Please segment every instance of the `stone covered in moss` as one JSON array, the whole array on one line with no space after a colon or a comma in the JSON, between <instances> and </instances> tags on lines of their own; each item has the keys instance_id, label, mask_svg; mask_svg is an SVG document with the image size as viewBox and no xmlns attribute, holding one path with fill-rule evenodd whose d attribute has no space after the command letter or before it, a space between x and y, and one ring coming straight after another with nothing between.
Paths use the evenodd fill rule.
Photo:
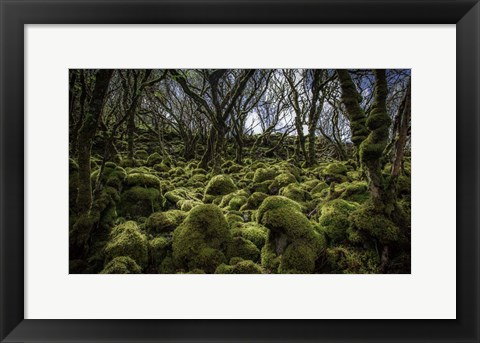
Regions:
<instances>
[{"instance_id":1,"label":"stone covered in moss","mask_svg":"<svg viewBox=\"0 0 480 343\"><path fill-rule=\"evenodd\" d=\"M346 239L346 232L350 225L350 220L349 218L350 214L358 208L358 204L346 201L342 199L336 199L321 205L319 222L322 228L329 238L334 242L340 242Z\"/></svg>"},{"instance_id":2,"label":"stone covered in moss","mask_svg":"<svg viewBox=\"0 0 480 343\"><path fill-rule=\"evenodd\" d=\"M147 157L146 165L150 167L152 167L163 162L162 156L158 153L156 152Z\"/></svg>"},{"instance_id":3,"label":"stone covered in moss","mask_svg":"<svg viewBox=\"0 0 480 343\"><path fill-rule=\"evenodd\" d=\"M263 226L259 224L253 222L249 222L242 225L232 230L232 236L239 236L244 238L250 241L256 245L258 249L262 249L265 244L267 237L267 229Z\"/></svg>"},{"instance_id":4,"label":"stone covered in moss","mask_svg":"<svg viewBox=\"0 0 480 343\"><path fill-rule=\"evenodd\" d=\"M136 223L132 221L128 221L112 229L110 240L105 247L105 254L106 262L120 256L126 256L132 259L141 267L147 266L148 258L148 250L147 239L145 235L141 233Z\"/></svg>"},{"instance_id":5,"label":"stone covered in moss","mask_svg":"<svg viewBox=\"0 0 480 343\"><path fill-rule=\"evenodd\" d=\"M222 264L218 266L215 272L217 274L262 274L263 272L262 267L250 260L242 260L233 265Z\"/></svg>"},{"instance_id":6,"label":"stone covered in moss","mask_svg":"<svg viewBox=\"0 0 480 343\"><path fill-rule=\"evenodd\" d=\"M246 260L250 260L255 261L259 260L260 255L260 251L254 243L242 237L237 236L233 238L228 248L227 255L228 258L236 257L240 257Z\"/></svg>"},{"instance_id":7,"label":"stone covered in moss","mask_svg":"<svg viewBox=\"0 0 480 343\"><path fill-rule=\"evenodd\" d=\"M269 189L270 193L273 194L278 194L278 191L282 188L287 186L293 183L296 183L297 181L294 175L290 173L286 172L287 173L282 173L275 177L274 181L270 184Z\"/></svg>"},{"instance_id":8,"label":"stone covered in moss","mask_svg":"<svg viewBox=\"0 0 480 343\"><path fill-rule=\"evenodd\" d=\"M213 273L218 265L226 261L225 253L228 245L231 240L231 235L229 231L227 222L222 212L218 206L211 204L205 204L194 207L189 213L187 217L181 225L174 231L173 238L173 259L175 264L180 268L190 270L198 268L208 273Z\"/></svg>"},{"instance_id":9,"label":"stone covered in moss","mask_svg":"<svg viewBox=\"0 0 480 343\"><path fill-rule=\"evenodd\" d=\"M383 244L386 244L397 241L403 238L400 229L390 220L383 214L378 212L371 204L367 202L351 214L352 225L352 229L368 234Z\"/></svg>"},{"instance_id":10,"label":"stone covered in moss","mask_svg":"<svg viewBox=\"0 0 480 343\"><path fill-rule=\"evenodd\" d=\"M278 172L275 169L271 168L260 168L256 170L255 171L253 181L254 184L258 184L268 180L273 180L276 176Z\"/></svg>"},{"instance_id":11,"label":"stone covered in moss","mask_svg":"<svg viewBox=\"0 0 480 343\"><path fill-rule=\"evenodd\" d=\"M156 212L149 216L145 224L147 230L152 233L159 233L172 231L181 224L186 217L187 213L180 210L171 210L163 212Z\"/></svg>"},{"instance_id":12,"label":"stone covered in moss","mask_svg":"<svg viewBox=\"0 0 480 343\"><path fill-rule=\"evenodd\" d=\"M248 197L247 201L240 209L241 211L258 209L259 205L260 206L264 199L268 197L268 194L260 192L255 192L249 197Z\"/></svg>"},{"instance_id":13,"label":"stone covered in moss","mask_svg":"<svg viewBox=\"0 0 480 343\"><path fill-rule=\"evenodd\" d=\"M210 195L218 196L219 195L225 195L233 192L237 190L237 188L230 177L227 175L218 175L211 178L207 185L205 190L205 194Z\"/></svg>"},{"instance_id":14,"label":"stone covered in moss","mask_svg":"<svg viewBox=\"0 0 480 343\"><path fill-rule=\"evenodd\" d=\"M328 183L334 182L339 183L347 181L347 174L348 170L349 170L345 164L339 162L335 162L330 164L323 169L321 173L325 181Z\"/></svg>"},{"instance_id":15,"label":"stone covered in moss","mask_svg":"<svg viewBox=\"0 0 480 343\"><path fill-rule=\"evenodd\" d=\"M121 216L128 218L148 217L152 213L161 209L164 199L158 189L154 188L148 188L136 186L126 190L122 193L118 209Z\"/></svg>"},{"instance_id":16,"label":"stone covered in moss","mask_svg":"<svg viewBox=\"0 0 480 343\"><path fill-rule=\"evenodd\" d=\"M262 250L262 261L267 269L272 269L272 264L276 264L276 257L283 255L280 260L279 271L283 273L307 273L312 272L311 265L315 266L316 261L320 256L325 247L326 243L322 235L315 231L312 224L305 215L301 212L300 207L297 203L287 198L279 196L273 196L264 200L257 213L257 221L269 229L269 232L266 244ZM300 259L300 254L306 259L302 268L294 259ZM299 248L300 244L310 249ZM289 253L285 255L286 249L289 249ZM311 250L312 254L304 253Z\"/></svg>"},{"instance_id":17,"label":"stone covered in moss","mask_svg":"<svg viewBox=\"0 0 480 343\"><path fill-rule=\"evenodd\" d=\"M326 251L326 260L329 273L344 274L360 274L379 273L381 272L380 267L381 263L380 258L374 250L368 250L348 247L346 246L339 246L335 247L329 248Z\"/></svg>"},{"instance_id":18,"label":"stone covered in moss","mask_svg":"<svg viewBox=\"0 0 480 343\"><path fill-rule=\"evenodd\" d=\"M154 238L148 242L149 254L149 259L150 263L154 266L159 266L163 260L167 255L168 251L171 247L171 240L166 237L159 236Z\"/></svg>"},{"instance_id":19,"label":"stone covered in moss","mask_svg":"<svg viewBox=\"0 0 480 343\"><path fill-rule=\"evenodd\" d=\"M301 203L307 201L311 199L310 193L306 191L299 186L301 185L293 184L289 184L289 185L283 188L280 193L281 195L286 197L290 199Z\"/></svg>"},{"instance_id":20,"label":"stone covered in moss","mask_svg":"<svg viewBox=\"0 0 480 343\"><path fill-rule=\"evenodd\" d=\"M119 256L111 260L99 274L137 274L141 273L141 269L135 261L131 258L127 256Z\"/></svg>"}]
</instances>

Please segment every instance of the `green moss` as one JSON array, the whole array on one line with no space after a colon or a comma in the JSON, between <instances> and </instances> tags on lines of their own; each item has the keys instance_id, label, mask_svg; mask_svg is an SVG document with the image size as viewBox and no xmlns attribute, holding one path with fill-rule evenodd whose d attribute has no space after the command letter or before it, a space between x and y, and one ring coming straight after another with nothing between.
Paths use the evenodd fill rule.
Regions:
<instances>
[{"instance_id":1,"label":"green moss","mask_svg":"<svg viewBox=\"0 0 480 343\"><path fill-rule=\"evenodd\" d=\"M210 195L214 196L225 195L234 192L237 188L230 177L226 175L217 175L210 179L206 187L205 191L205 195Z\"/></svg>"},{"instance_id":2,"label":"green moss","mask_svg":"<svg viewBox=\"0 0 480 343\"><path fill-rule=\"evenodd\" d=\"M356 211L352 213L351 218L353 228L368 234L377 239L381 244L386 244L400 240L402 237L400 229L390 220L380 213L369 203L365 203Z\"/></svg>"},{"instance_id":3,"label":"green moss","mask_svg":"<svg viewBox=\"0 0 480 343\"><path fill-rule=\"evenodd\" d=\"M134 155L136 159L147 160L147 159L149 156L147 151L143 150L137 150Z\"/></svg>"},{"instance_id":4,"label":"green moss","mask_svg":"<svg viewBox=\"0 0 480 343\"><path fill-rule=\"evenodd\" d=\"M312 273L315 271L315 263L318 256L314 249L306 242L301 241L303 240L298 240L289 245L286 249L282 257L280 266L278 271L281 273L295 274Z\"/></svg>"},{"instance_id":5,"label":"green moss","mask_svg":"<svg viewBox=\"0 0 480 343\"><path fill-rule=\"evenodd\" d=\"M380 273L380 259L377 253L373 250L368 250L348 247L346 246L338 246L326 249L326 262L329 268L329 273L348 274L359 274Z\"/></svg>"},{"instance_id":6,"label":"green moss","mask_svg":"<svg viewBox=\"0 0 480 343\"><path fill-rule=\"evenodd\" d=\"M258 183L253 183L251 189L254 192L268 193L269 191L270 186L273 182L273 180L268 180Z\"/></svg>"},{"instance_id":7,"label":"green moss","mask_svg":"<svg viewBox=\"0 0 480 343\"><path fill-rule=\"evenodd\" d=\"M248 197L247 201L240 209L241 211L258 209L259 205L260 206L264 199L265 199L269 196L265 193L259 192L254 192L253 194Z\"/></svg>"},{"instance_id":8,"label":"green moss","mask_svg":"<svg viewBox=\"0 0 480 343\"><path fill-rule=\"evenodd\" d=\"M131 258L127 256L119 256L110 261L100 273L101 274L137 274L141 273L141 269L135 261Z\"/></svg>"},{"instance_id":9,"label":"green moss","mask_svg":"<svg viewBox=\"0 0 480 343\"><path fill-rule=\"evenodd\" d=\"M161 162L162 163L158 163L154 165L153 164L153 169L158 172L162 173L167 172L169 171L170 167L168 167L165 163Z\"/></svg>"},{"instance_id":10,"label":"green moss","mask_svg":"<svg viewBox=\"0 0 480 343\"><path fill-rule=\"evenodd\" d=\"M312 194L316 194L322 192L323 190L328 188L328 186L324 181L320 182L314 187L310 190L311 195Z\"/></svg>"},{"instance_id":11,"label":"green moss","mask_svg":"<svg viewBox=\"0 0 480 343\"><path fill-rule=\"evenodd\" d=\"M350 225L350 220L349 218L350 214L358 208L358 204L346 201L342 199L335 199L323 205L320 210L321 216L320 214L319 222L322 228L330 239L334 242L340 242L346 239L346 232Z\"/></svg>"},{"instance_id":12,"label":"green moss","mask_svg":"<svg viewBox=\"0 0 480 343\"><path fill-rule=\"evenodd\" d=\"M120 256L127 256L131 258L141 267L145 267L148 261L148 248L146 236L141 233L136 223L132 221L130 221L116 227L112 231L110 240L105 247L105 254L106 262Z\"/></svg>"},{"instance_id":13,"label":"green moss","mask_svg":"<svg viewBox=\"0 0 480 343\"><path fill-rule=\"evenodd\" d=\"M239 236L244 238L250 241L256 245L258 249L261 249L265 244L267 237L267 229L261 225L256 223L250 222L244 224L241 226L232 230L232 236Z\"/></svg>"},{"instance_id":14,"label":"green moss","mask_svg":"<svg viewBox=\"0 0 480 343\"><path fill-rule=\"evenodd\" d=\"M369 189L367 182L363 181L355 181L351 183L346 183L340 184L337 188L337 190L342 192L340 198L351 201L362 203L366 201L370 198L370 194Z\"/></svg>"},{"instance_id":15,"label":"green moss","mask_svg":"<svg viewBox=\"0 0 480 343\"><path fill-rule=\"evenodd\" d=\"M217 274L262 274L263 272L262 268L251 260L242 260L235 264L231 265L222 264L218 266L215 272Z\"/></svg>"},{"instance_id":16,"label":"green moss","mask_svg":"<svg viewBox=\"0 0 480 343\"><path fill-rule=\"evenodd\" d=\"M282 196L271 196L266 198L258 209L256 218L258 223L262 222L264 214L269 211L281 208L291 208L297 211L301 211L301 206L296 202L292 200Z\"/></svg>"},{"instance_id":17,"label":"green moss","mask_svg":"<svg viewBox=\"0 0 480 343\"><path fill-rule=\"evenodd\" d=\"M177 202L177 207L179 207L181 211L189 212L192 208L201 204L203 204L199 201L191 200L186 200L182 199Z\"/></svg>"},{"instance_id":18,"label":"green moss","mask_svg":"<svg viewBox=\"0 0 480 343\"><path fill-rule=\"evenodd\" d=\"M228 224L229 228L233 228L233 227L237 226L238 223L243 223L243 217L237 214L231 213L229 213L225 216Z\"/></svg>"},{"instance_id":19,"label":"green moss","mask_svg":"<svg viewBox=\"0 0 480 343\"><path fill-rule=\"evenodd\" d=\"M274 181L270 184L269 189L270 193L273 194L277 194L280 189L289 185L298 182L293 174L286 172L288 173L282 173L275 177Z\"/></svg>"},{"instance_id":20,"label":"green moss","mask_svg":"<svg viewBox=\"0 0 480 343\"><path fill-rule=\"evenodd\" d=\"M276 169L270 168L258 168L260 169L256 169L254 175L253 179L253 183L256 184L261 183L268 180L272 180L276 177L277 173Z\"/></svg>"},{"instance_id":21,"label":"green moss","mask_svg":"<svg viewBox=\"0 0 480 343\"><path fill-rule=\"evenodd\" d=\"M161 209L164 202L164 198L161 195L159 190L155 188L146 188L138 186L135 186L123 192L121 196L118 211L121 216L129 218L148 217L152 213Z\"/></svg>"},{"instance_id":22,"label":"green moss","mask_svg":"<svg viewBox=\"0 0 480 343\"><path fill-rule=\"evenodd\" d=\"M264 246L261 250L261 264L264 269L269 273L278 273L278 271L280 264L281 256L276 254L275 249L274 242L271 242L267 240L266 244Z\"/></svg>"},{"instance_id":23,"label":"green moss","mask_svg":"<svg viewBox=\"0 0 480 343\"><path fill-rule=\"evenodd\" d=\"M162 274L174 274L176 273L176 269L172 258L171 256L167 255L163 260L160 265L158 269L158 272Z\"/></svg>"},{"instance_id":24,"label":"green moss","mask_svg":"<svg viewBox=\"0 0 480 343\"><path fill-rule=\"evenodd\" d=\"M170 210L165 212L156 212L151 215L147 220L145 226L148 231L152 233L159 233L172 231L181 224L188 214L180 210Z\"/></svg>"},{"instance_id":25,"label":"green moss","mask_svg":"<svg viewBox=\"0 0 480 343\"><path fill-rule=\"evenodd\" d=\"M156 176L149 173L145 173L135 172L134 173L130 173L127 175L126 184L131 187L138 186L149 188L154 188L159 190L160 188L160 179Z\"/></svg>"},{"instance_id":26,"label":"green moss","mask_svg":"<svg viewBox=\"0 0 480 343\"><path fill-rule=\"evenodd\" d=\"M218 206L206 204L194 207L189 213L187 217L181 225L174 231L172 248L174 261L177 266L191 270L197 268L201 269L208 273L213 273L218 265L225 262L225 258L224 253L231 239L231 235L229 231L227 222L222 212Z\"/></svg>"},{"instance_id":27,"label":"green moss","mask_svg":"<svg viewBox=\"0 0 480 343\"><path fill-rule=\"evenodd\" d=\"M167 255L168 250L171 246L171 242L168 238L164 237L156 237L149 241L148 245L149 247L149 257L150 263L154 266L159 266L163 260Z\"/></svg>"},{"instance_id":28,"label":"green moss","mask_svg":"<svg viewBox=\"0 0 480 343\"><path fill-rule=\"evenodd\" d=\"M347 181L347 176L348 168L344 164L337 162L328 165L322 170L321 174L326 182L329 183L334 182L339 183Z\"/></svg>"},{"instance_id":29,"label":"green moss","mask_svg":"<svg viewBox=\"0 0 480 343\"><path fill-rule=\"evenodd\" d=\"M251 260L255 261L259 260L260 252L256 245L252 242L242 237L237 237L239 236L233 238L228 248L227 255L228 258L236 257L240 257L246 260Z\"/></svg>"},{"instance_id":30,"label":"green moss","mask_svg":"<svg viewBox=\"0 0 480 343\"><path fill-rule=\"evenodd\" d=\"M243 196L235 196L229 201L228 205L228 209L231 210L239 210L247 201L247 197Z\"/></svg>"},{"instance_id":31,"label":"green moss","mask_svg":"<svg viewBox=\"0 0 480 343\"><path fill-rule=\"evenodd\" d=\"M204 169L200 168L196 168L191 171L192 176L193 175L206 175L207 173L208 172Z\"/></svg>"},{"instance_id":32,"label":"green moss","mask_svg":"<svg viewBox=\"0 0 480 343\"><path fill-rule=\"evenodd\" d=\"M148 157L146 164L147 166L152 167L155 165L160 164L161 164L163 160L161 155L159 153L155 152L149 156Z\"/></svg>"},{"instance_id":33,"label":"green moss","mask_svg":"<svg viewBox=\"0 0 480 343\"><path fill-rule=\"evenodd\" d=\"M284 196L288 198L297 202L304 202L312 199L309 193L303 189L297 184L289 184L289 185L285 187L280 191L280 195Z\"/></svg>"}]
</instances>

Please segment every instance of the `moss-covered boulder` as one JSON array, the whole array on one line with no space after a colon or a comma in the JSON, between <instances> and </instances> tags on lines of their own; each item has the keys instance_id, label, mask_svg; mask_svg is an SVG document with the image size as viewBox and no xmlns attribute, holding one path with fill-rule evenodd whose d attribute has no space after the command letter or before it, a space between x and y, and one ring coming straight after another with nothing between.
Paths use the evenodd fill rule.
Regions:
<instances>
[{"instance_id":1,"label":"moss-covered boulder","mask_svg":"<svg viewBox=\"0 0 480 343\"><path fill-rule=\"evenodd\" d=\"M311 196L309 192L305 191L300 185L292 183L283 188L280 192L280 195L284 196L290 199L301 203L306 201L311 200Z\"/></svg>"},{"instance_id":2,"label":"moss-covered boulder","mask_svg":"<svg viewBox=\"0 0 480 343\"><path fill-rule=\"evenodd\" d=\"M260 256L260 251L254 243L242 237L236 236L238 237L234 237L229 245L227 252L227 257L229 258L236 257L240 257L246 260L258 261Z\"/></svg>"},{"instance_id":3,"label":"moss-covered boulder","mask_svg":"<svg viewBox=\"0 0 480 343\"><path fill-rule=\"evenodd\" d=\"M257 213L257 221L269 230L266 244L262 250L262 265L273 272L292 273L312 273L317 262L326 245L323 235L317 232L310 221L301 211L301 207L295 202L287 198L280 196L273 196L264 200ZM299 260L302 258L309 259L302 266L294 260ZM279 264L279 270L271 270L278 264Z\"/></svg>"},{"instance_id":4,"label":"moss-covered boulder","mask_svg":"<svg viewBox=\"0 0 480 343\"><path fill-rule=\"evenodd\" d=\"M152 266L157 267L161 264L163 260L167 255L168 251L171 247L171 240L166 237L159 236L154 238L148 242L149 254L149 261Z\"/></svg>"},{"instance_id":5,"label":"moss-covered boulder","mask_svg":"<svg viewBox=\"0 0 480 343\"><path fill-rule=\"evenodd\" d=\"M249 196L246 203L240 208L241 211L252 210L256 210L260 206L264 199L268 197L269 195L265 193L259 192L255 192Z\"/></svg>"},{"instance_id":6,"label":"moss-covered boulder","mask_svg":"<svg viewBox=\"0 0 480 343\"><path fill-rule=\"evenodd\" d=\"M156 152L147 157L146 165L150 167L154 167L155 165L160 164L163 162L162 156L158 153Z\"/></svg>"},{"instance_id":7,"label":"moss-covered boulder","mask_svg":"<svg viewBox=\"0 0 480 343\"><path fill-rule=\"evenodd\" d=\"M297 182L297 181L294 175L290 173L286 172L287 173L282 173L275 177L274 181L269 185L269 193L272 194L278 194L278 193L280 189L289 185Z\"/></svg>"},{"instance_id":8,"label":"moss-covered boulder","mask_svg":"<svg viewBox=\"0 0 480 343\"><path fill-rule=\"evenodd\" d=\"M106 262L112 261L115 257L126 256L132 259L142 268L146 266L148 261L148 246L146 237L140 230L136 223L132 221L129 221L119 225L112 229L110 241L105 245L105 256Z\"/></svg>"},{"instance_id":9,"label":"moss-covered boulder","mask_svg":"<svg viewBox=\"0 0 480 343\"><path fill-rule=\"evenodd\" d=\"M161 209L164 202L164 200L158 188L147 188L139 186L134 186L124 191L121 195L120 201L118 209L119 215L126 218L137 219L141 217L147 217L152 213Z\"/></svg>"},{"instance_id":10,"label":"moss-covered boulder","mask_svg":"<svg viewBox=\"0 0 480 343\"><path fill-rule=\"evenodd\" d=\"M339 162L335 162L328 165L321 171L321 175L328 184L332 182L340 183L348 181L347 174L349 170L345 164Z\"/></svg>"},{"instance_id":11,"label":"moss-covered boulder","mask_svg":"<svg viewBox=\"0 0 480 343\"><path fill-rule=\"evenodd\" d=\"M99 274L137 274L141 273L142 269L133 259L127 256L120 256L116 257L106 264L105 268Z\"/></svg>"},{"instance_id":12,"label":"moss-covered boulder","mask_svg":"<svg viewBox=\"0 0 480 343\"><path fill-rule=\"evenodd\" d=\"M326 264L327 270L325 272L339 274L364 274L381 273L381 261L378 254L375 250L371 250L342 246L327 248L325 253L326 257Z\"/></svg>"},{"instance_id":13,"label":"moss-covered boulder","mask_svg":"<svg viewBox=\"0 0 480 343\"><path fill-rule=\"evenodd\" d=\"M203 270L207 273L213 273L218 265L226 261L225 253L231 240L231 235L228 228L228 224L221 210L218 206L211 204L205 204L194 207L189 213L187 217L179 227L174 231L172 248L173 252L172 256L175 265L186 270L199 269Z\"/></svg>"},{"instance_id":14,"label":"moss-covered boulder","mask_svg":"<svg viewBox=\"0 0 480 343\"><path fill-rule=\"evenodd\" d=\"M267 229L263 226L259 224L253 222L249 222L241 225L231 230L232 236L238 236L248 240L255 244L258 249L262 249L265 244L267 237L267 233L268 233Z\"/></svg>"},{"instance_id":15,"label":"moss-covered boulder","mask_svg":"<svg viewBox=\"0 0 480 343\"><path fill-rule=\"evenodd\" d=\"M369 235L377 240L382 244L387 244L404 239L400 229L389 219L382 213L379 213L371 203L367 202L351 214L351 218L352 232L354 233L358 231Z\"/></svg>"},{"instance_id":16,"label":"moss-covered boulder","mask_svg":"<svg viewBox=\"0 0 480 343\"><path fill-rule=\"evenodd\" d=\"M242 260L232 265L220 264L222 265L218 266L215 272L217 274L263 274L263 269L259 265L250 260Z\"/></svg>"},{"instance_id":17,"label":"moss-covered boulder","mask_svg":"<svg viewBox=\"0 0 480 343\"><path fill-rule=\"evenodd\" d=\"M237 190L237 188L234 183L230 176L226 175L218 175L211 178L207 185L205 189L204 201L208 203L213 201L217 197L229 194Z\"/></svg>"},{"instance_id":18,"label":"moss-covered boulder","mask_svg":"<svg viewBox=\"0 0 480 343\"><path fill-rule=\"evenodd\" d=\"M341 199L335 199L324 204L320 208L320 215L319 222L321 227L333 243L334 242L340 242L346 239L347 230L349 227L351 222L349 216L353 212L358 208L358 204Z\"/></svg>"},{"instance_id":19,"label":"moss-covered boulder","mask_svg":"<svg viewBox=\"0 0 480 343\"><path fill-rule=\"evenodd\" d=\"M274 180L278 173L274 168L258 168L260 169L256 169L254 174L253 181L254 184L258 184L268 180Z\"/></svg>"},{"instance_id":20,"label":"moss-covered boulder","mask_svg":"<svg viewBox=\"0 0 480 343\"><path fill-rule=\"evenodd\" d=\"M163 212L156 212L149 216L145 224L145 228L152 233L161 233L168 232L172 231L180 225L186 217L187 213L183 211L179 210L171 210Z\"/></svg>"}]
</instances>

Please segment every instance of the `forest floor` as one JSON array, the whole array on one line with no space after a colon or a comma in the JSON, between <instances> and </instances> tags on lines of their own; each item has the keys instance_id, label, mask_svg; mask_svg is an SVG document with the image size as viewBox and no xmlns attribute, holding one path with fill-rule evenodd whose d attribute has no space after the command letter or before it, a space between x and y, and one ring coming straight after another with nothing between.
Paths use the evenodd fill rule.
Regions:
<instances>
[{"instance_id":1,"label":"forest floor","mask_svg":"<svg viewBox=\"0 0 480 343\"><path fill-rule=\"evenodd\" d=\"M404 225L398 225L376 211L371 202L367 178L354 160L339 161L330 159L309 168L287 156L267 157L247 156L240 165L230 159L224 160L215 173L198 167L198 160L187 161L179 157L165 158L149 146L136 150L134 162L118 158L104 164L100 179L101 156L92 161L92 186L95 190L94 205L97 215L92 228L87 258L70 260L70 273L337 273L410 273L410 163L407 157L397 186L397 205L404 215ZM74 229L77 218L75 207L78 167L75 160L70 159L70 230ZM386 175L391 167L388 163L383 167Z\"/></svg>"}]
</instances>

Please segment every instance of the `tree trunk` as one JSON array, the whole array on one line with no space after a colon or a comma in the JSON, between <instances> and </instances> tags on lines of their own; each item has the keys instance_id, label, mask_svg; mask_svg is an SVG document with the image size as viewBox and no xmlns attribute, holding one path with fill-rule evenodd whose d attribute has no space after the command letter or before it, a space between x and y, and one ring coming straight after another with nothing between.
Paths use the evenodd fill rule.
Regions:
<instances>
[{"instance_id":1,"label":"tree trunk","mask_svg":"<svg viewBox=\"0 0 480 343\"><path fill-rule=\"evenodd\" d=\"M392 199L387 199L385 192L385 184L381 169L381 159L388 142L389 130L391 123L391 119L387 112L386 105L386 100L388 91L387 87L386 74L385 69L376 69L375 72L376 81L375 86L375 96L373 108L366 122L366 126L371 131L367 138L361 143L360 150L360 157L363 164L365 165L373 201L376 207L383 208L387 215L390 215L392 210Z\"/></svg>"},{"instance_id":2,"label":"tree trunk","mask_svg":"<svg viewBox=\"0 0 480 343\"><path fill-rule=\"evenodd\" d=\"M73 241L73 245L71 253L77 257L83 255L86 249L85 245L88 240L89 233L91 229L87 219L92 205L92 187L90 178L91 172L90 164L92 143L95 135L102 110L106 94L113 71L106 69L99 69L96 74L95 84L91 99L87 109L83 123L78 134L78 163L79 167L78 182L77 209L80 217L74 227L71 237Z\"/></svg>"}]
</instances>

